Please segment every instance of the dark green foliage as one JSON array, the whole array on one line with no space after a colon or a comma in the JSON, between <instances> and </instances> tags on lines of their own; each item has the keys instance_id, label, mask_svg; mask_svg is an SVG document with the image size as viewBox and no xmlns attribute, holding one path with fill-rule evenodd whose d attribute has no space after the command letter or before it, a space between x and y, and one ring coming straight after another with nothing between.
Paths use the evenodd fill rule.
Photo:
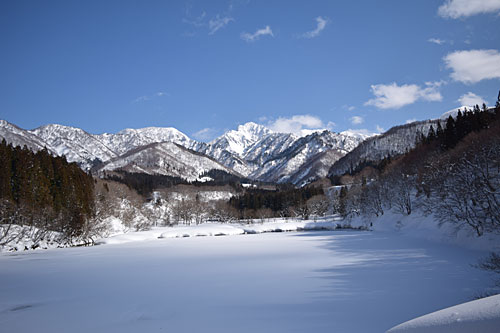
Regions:
<instances>
[{"instance_id":1,"label":"dark green foliage","mask_svg":"<svg viewBox=\"0 0 500 333\"><path fill-rule=\"evenodd\" d=\"M116 170L117 174L109 175L105 175L104 179L108 179L122 183L134 190L141 195L146 197L150 196L153 191L160 188L167 188L182 184L187 185L193 185L197 187L218 186L229 185L237 190L241 189L240 182L250 182L249 180L238 177L221 170L211 170L201 175L200 177L209 177L213 179L212 181L200 182L189 182L179 177L163 175L152 175L140 173L130 173L123 170Z\"/></svg>"},{"instance_id":2,"label":"dark green foliage","mask_svg":"<svg viewBox=\"0 0 500 333\"><path fill-rule=\"evenodd\" d=\"M392 159L391 155L390 154L387 156L379 161L364 160L359 162L354 169L351 165L351 167L350 171L345 174L347 174L352 176L357 174L367 167L371 167L378 171L382 171L385 167L386 166L391 163ZM333 175L330 178L332 185L341 185L340 180L340 178L342 177Z\"/></svg>"},{"instance_id":3,"label":"dark green foliage","mask_svg":"<svg viewBox=\"0 0 500 333\"><path fill-rule=\"evenodd\" d=\"M230 199L230 205L238 210L241 214L246 210L258 210L264 208L271 209L277 216L279 212L288 211L289 208L298 207L305 204L307 200L316 195L323 195L324 193L322 188L312 187L306 187L302 188L287 188L279 189L275 191L271 191L259 189L249 189L242 195Z\"/></svg>"},{"instance_id":4,"label":"dark green foliage","mask_svg":"<svg viewBox=\"0 0 500 333\"><path fill-rule=\"evenodd\" d=\"M491 123L497 119L497 113L495 109L487 109L484 105L482 111L477 104L473 110L464 109L464 112L458 111L456 118L449 115L444 130L439 122L436 133L432 125L425 140L420 140L419 144L433 144L437 142L443 151L448 150L456 146L457 143L471 132L477 132L489 128Z\"/></svg>"},{"instance_id":5,"label":"dark green foliage","mask_svg":"<svg viewBox=\"0 0 500 333\"><path fill-rule=\"evenodd\" d=\"M199 178L205 177L209 177L213 179L213 181L208 182L211 185L222 185L240 183L251 183L251 180L244 178L239 177L235 175L227 173L226 171L213 169L203 174ZM207 183L206 182L200 183L202 184L196 184L199 182L194 182L193 184L197 185L201 185L205 183Z\"/></svg>"},{"instance_id":6,"label":"dark green foliage","mask_svg":"<svg viewBox=\"0 0 500 333\"><path fill-rule=\"evenodd\" d=\"M188 182L181 178L177 177L162 175L152 175L141 173L131 173L121 170L116 171L118 175L106 175L105 179L116 181L124 184L128 187L135 190L139 194L147 197L151 194L153 190L160 188L166 188L174 186L180 184L188 184Z\"/></svg>"},{"instance_id":7,"label":"dark green foliage","mask_svg":"<svg viewBox=\"0 0 500 333\"><path fill-rule=\"evenodd\" d=\"M436 138L436 134L432 125L431 125L428 132L427 139L427 140L432 141L430 140L435 140ZM422 140L421 142L423 142Z\"/></svg>"},{"instance_id":8,"label":"dark green foliage","mask_svg":"<svg viewBox=\"0 0 500 333\"><path fill-rule=\"evenodd\" d=\"M16 224L27 224L51 230L64 232L70 238L80 235L87 219L93 215L94 201L93 195L94 185L93 178L84 172L74 163L68 163L64 157L52 157L46 149L34 153L26 148L12 147L3 140L0 146L0 200L11 208L12 214L2 214L3 220Z\"/></svg>"}]
</instances>

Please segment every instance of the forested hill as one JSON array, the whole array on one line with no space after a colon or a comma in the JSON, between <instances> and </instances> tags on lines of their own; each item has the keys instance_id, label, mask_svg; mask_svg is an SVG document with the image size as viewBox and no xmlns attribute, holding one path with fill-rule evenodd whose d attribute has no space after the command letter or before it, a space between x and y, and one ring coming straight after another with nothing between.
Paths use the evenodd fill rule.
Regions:
<instances>
[{"instance_id":1,"label":"forested hill","mask_svg":"<svg viewBox=\"0 0 500 333\"><path fill-rule=\"evenodd\" d=\"M3 140L0 144L0 224L14 224L29 226L34 226L46 230L59 231L69 238L77 237L83 233L86 221L92 216L94 204L94 181L92 177L80 169L76 163L68 163L65 157L55 157L50 155L47 150L41 150L35 153L27 148L14 147Z\"/></svg>"},{"instance_id":2,"label":"forested hill","mask_svg":"<svg viewBox=\"0 0 500 333\"><path fill-rule=\"evenodd\" d=\"M347 217L360 216L366 219L383 215L387 210L407 216L418 210L426 216L433 215L440 225L451 224L456 230L465 229L479 236L488 233L500 233L500 98L495 109L480 110L478 106L473 110L458 113L456 117L449 117L443 127L439 122L436 128L430 127L428 133L421 135L415 148L398 158L387 159L376 165L367 166L355 174L345 175L339 179L351 180L350 187L343 186L336 201L336 208L339 213Z\"/></svg>"}]
</instances>

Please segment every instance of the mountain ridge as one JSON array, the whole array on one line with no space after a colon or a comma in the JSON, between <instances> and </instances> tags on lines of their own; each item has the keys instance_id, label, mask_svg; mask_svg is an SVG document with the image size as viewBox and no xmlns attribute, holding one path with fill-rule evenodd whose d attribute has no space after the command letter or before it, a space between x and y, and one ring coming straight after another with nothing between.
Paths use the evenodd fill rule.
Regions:
<instances>
[{"instance_id":1,"label":"mountain ridge","mask_svg":"<svg viewBox=\"0 0 500 333\"><path fill-rule=\"evenodd\" d=\"M308 163L310 159L329 150L334 150L335 154L328 154L330 164L357 146L363 139L359 136L318 130L302 136L289 133L278 133L262 125L252 122L239 125L237 129L229 131L208 143L196 141L173 127L149 127L136 129L128 128L115 133L91 134L79 128L56 124L44 125L32 130L25 130L3 120L0 126L0 137L5 137L9 143L26 145L33 150L39 150L46 146L53 155L65 155L68 161L78 163L83 170L109 169L121 165L137 172L166 174L160 167L158 159L141 167L129 165L129 152L149 148L155 155L160 153L151 149L150 145L168 142L173 143L187 150L179 151L179 156L167 154L167 150L158 149L166 154L172 164L182 164L179 160L190 154L188 150L201 154L217 163L217 168L222 167L224 171L253 179L277 182L286 182L291 178L296 183L305 181L298 174L307 174L308 178L324 176L324 172L312 175L310 170L325 169L312 166ZM196 179L191 170L184 178ZM308 164L309 171L303 170L304 164ZM184 176L176 172L172 172L172 176ZM139 160L147 160L142 154ZM205 168L200 168L199 172L206 172ZM323 158L322 163L328 162Z\"/></svg>"}]
</instances>

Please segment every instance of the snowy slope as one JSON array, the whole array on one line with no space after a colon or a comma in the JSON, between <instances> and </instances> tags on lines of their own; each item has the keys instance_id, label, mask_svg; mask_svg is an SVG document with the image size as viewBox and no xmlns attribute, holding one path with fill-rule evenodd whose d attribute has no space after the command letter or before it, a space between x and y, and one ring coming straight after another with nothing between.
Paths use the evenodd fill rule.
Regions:
<instances>
[{"instance_id":1,"label":"snowy slope","mask_svg":"<svg viewBox=\"0 0 500 333\"><path fill-rule=\"evenodd\" d=\"M389 330L388 333L398 333L402 332L415 333L468 333L472 332L491 333L498 333L500 330L500 295L493 296L461 304L441 310L422 316L399 325Z\"/></svg>"},{"instance_id":2,"label":"snowy slope","mask_svg":"<svg viewBox=\"0 0 500 333\"><path fill-rule=\"evenodd\" d=\"M189 181L193 181L198 179L200 175L213 169L222 170L230 173L234 172L215 161L205 155L187 149L177 144L170 142L164 142L162 143L155 143L135 149L121 156L109 161L98 170L101 171L112 171L118 169L122 169L129 172L133 172L151 174L156 174L172 176L183 178Z\"/></svg>"},{"instance_id":3,"label":"snowy slope","mask_svg":"<svg viewBox=\"0 0 500 333\"><path fill-rule=\"evenodd\" d=\"M50 153L57 154L46 142L35 135L26 130L20 128L4 120L0 120L0 138L5 139L8 144L12 144L14 146L26 147L33 151L38 151L44 149L46 146Z\"/></svg>"},{"instance_id":4,"label":"snowy slope","mask_svg":"<svg viewBox=\"0 0 500 333\"><path fill-rule=\"evenodd\" d=\"M174 128L170 127L165 128L157 127L147 127L149 128L133 129L126 129L114 134L110 134L106 133L94 136L104 144L114 150L119 156L133 149L153 143L166 142L173 142L188 148L194 144L194 140L191 140L188 136Z\"/></svg>"},{"instance_id":5,"label":"snowy slope","mask_svg":"<svg viewBox=\"0 0 500 333\"><path fill-rule=\"evenodd\" d=\"M262 180L277 182L286 182L290 181L297 184L307 179L324 176L326 175L321 164L331 163L330 165L344 155L353 149L361 142L360 138L342 134L334 133L326 130L320 133L317 132L307 136L296 139L293 143L277 154L271 155L268 159L263 161L262 167L252 174L252 177ZM311 164L312 161L317 161L318 165ZM323 154L327 151L331 152L328 154Z\"/></svg>"},{"instance_id":6,"label":"snowy slope","mask_svg":"<svg viewBox=\"0 0 500 333\"><path fill-rule=\"evenodd\" d=\"M389 155L394 156L405 153L406 151L415 147L417 137L422 133L427 134L431 125L436 129L438 120L429 120L425 121L420 121L394 127L382 134L368 138L333 165L329 171L329 175L340 175L348 171L351 166L356 166L359 162L367 160L370 161L377 161L381 160Z\"/></svg>"},{"instance_id":7,"label":"snowy slope","mask_svg":"<svg viewBox=\"0 0 500 333\"><path fill-rule=\"evenodd\" d=\"M29 132L42 140L56 152L60 156L65 155L69 162L78 162L84 169L88 169L93 166L93 161L97 159L101 161L105 161L118 156L117 152L113 149L104 144L95 136L86 132L81 129L73 127L54 124L39 127Z\"/></svg>"},{"instance_id":8,"label":"snowy slope","mask_svg":"<svg viewBox=\"0 0 500 333\"><path fill-rule=\"evenodd\" d=\"M264 137L272 132L271 130L261 125L251 122L249 122L243 125L239 125L237 130L232 130L227 132L220 137L210 142L210 145L215 148L221 150L226 150L239 156L243 157L246 150Z\"/></svg>"}]
</instances>

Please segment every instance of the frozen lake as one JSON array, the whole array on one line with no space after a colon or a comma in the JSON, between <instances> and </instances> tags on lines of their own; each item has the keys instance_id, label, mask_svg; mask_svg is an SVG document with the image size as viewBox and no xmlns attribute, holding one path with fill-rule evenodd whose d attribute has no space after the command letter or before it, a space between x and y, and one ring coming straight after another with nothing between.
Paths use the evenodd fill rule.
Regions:
<instances>
[{"instance_id":1,"label":"frozen lake","mask_svg":"<svg viewBox=\"0 0 500 333\"><path fill-rule=\"evenodd\" d=\"M168 239L91 247L0 254L0 331L12 333L19 332L340 332L383 332L397 324L432 311L467 301L491 284L490 275L471 267L484 253L379 232L327 231Z\"/></svg>"}]
</instances>

